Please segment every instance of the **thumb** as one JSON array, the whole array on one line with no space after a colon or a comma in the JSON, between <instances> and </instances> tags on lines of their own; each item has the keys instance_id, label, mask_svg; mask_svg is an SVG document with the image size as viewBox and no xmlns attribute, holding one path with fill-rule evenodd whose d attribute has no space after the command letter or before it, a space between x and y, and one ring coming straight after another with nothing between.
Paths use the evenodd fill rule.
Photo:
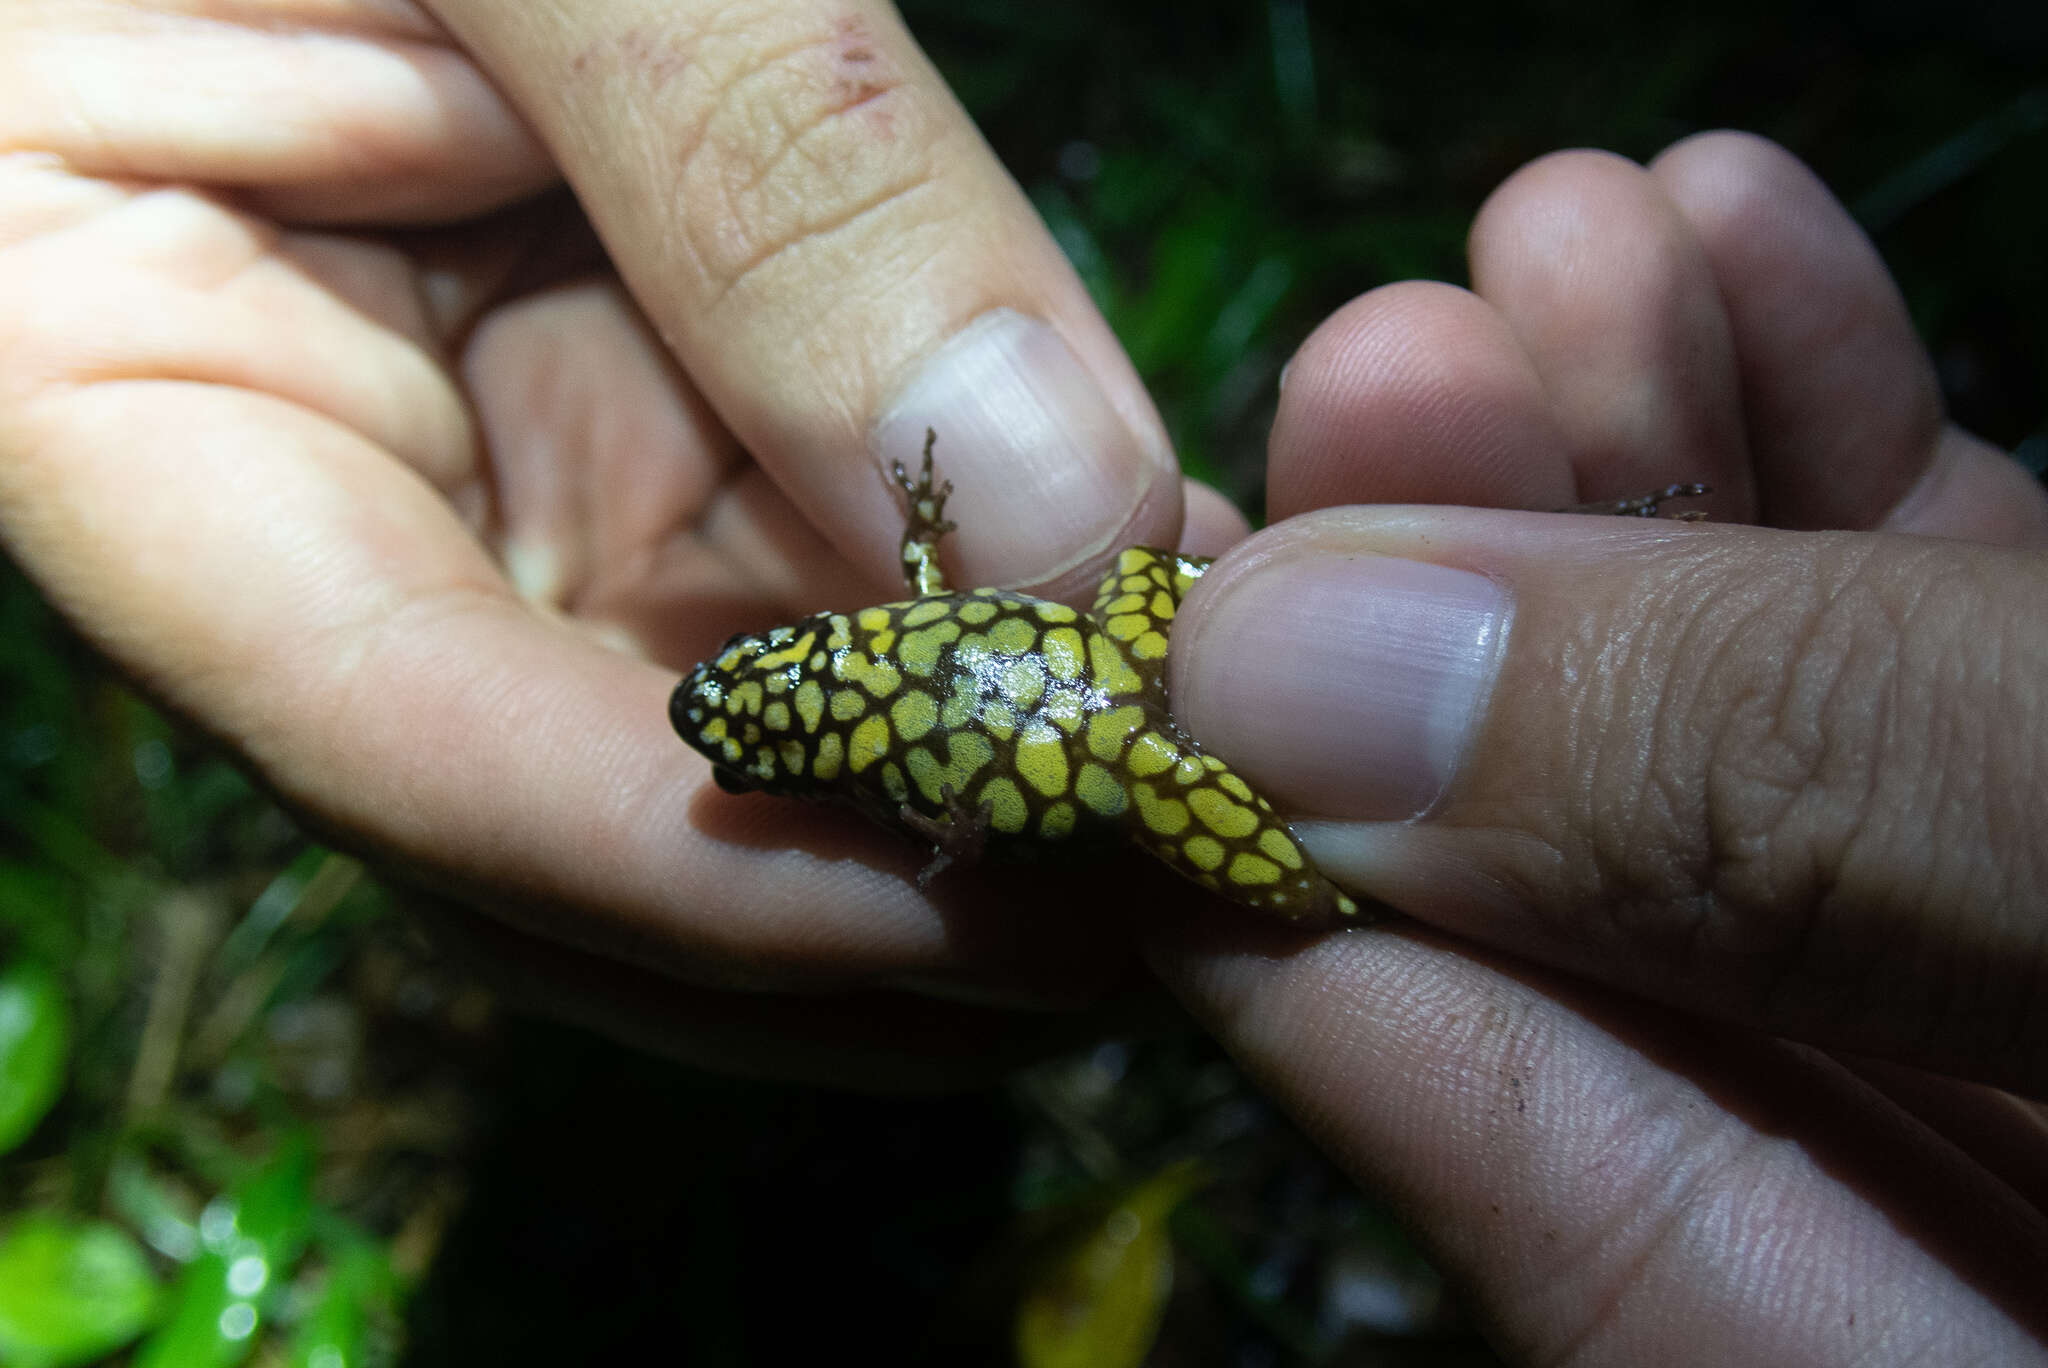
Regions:
<instances>
[{"instance_id":1,"label":"thumb","mask_svg":"<svg viewBox=\"0 0 2048 1368\"><path fill-rule=\"evenodd\" d=\"M520 6L480 0L434 0L433 8L508 93L555 156L633 291L695 387L809 521L880 583L899 575L900 498L884 471L915 458L927 428L939 433L939 459L957 494L947 512L971 534L945 551L970 583L1032 583L1065 593L1086 592L1113 551L1138 540L1172 544L1181 520L1180 479L1165 432L1122 350L1050 236L886 0L770 0L739 6L708 0L627 0L601 5Z\"/></svg>"},{"instance_id":2,"label":"thumb","mask_svg":"<svg viewBox=\"0 0 2048 1368\"><path fill-rule=\"evenodd\" d=\"M1175 627L1171 677L1175 711L1197 736L1293 812L1315 857L1337 881L1433 924L1642 993L1770 1030L1977 1076L2038 1094L2048 1091L2048 859L2040 838L2048 780L2048 565L2036 554L1896 534L1818 533L1453 509L1341 508L1297 518L1243 544L1202 580Z\"/></svg>"}]
</instances>

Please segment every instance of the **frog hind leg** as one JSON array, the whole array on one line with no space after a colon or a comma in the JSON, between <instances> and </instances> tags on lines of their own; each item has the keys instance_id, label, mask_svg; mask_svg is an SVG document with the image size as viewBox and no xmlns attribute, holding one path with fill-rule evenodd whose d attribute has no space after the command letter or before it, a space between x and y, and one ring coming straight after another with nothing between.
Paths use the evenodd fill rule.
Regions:
<instances>
[{"instance_id":1,"label":"frog hind leg","mask_svg":"<svg viewBox=\"0 0 2048 1368\"><path fill-rule=\"evenodd\" d=\"M908 588L918 597L947 593L947 585L937 558L937 544L945 534L956 529L955 523L942 517L945 504L953 491L950 480L934 484L933 451L936 437L935 430L927 428L919 473L913 480L900 461L891 462L892 477L906 496L907 516L900 551L901 566Z\"/></svg>"},{"instance_id":2,"label":"frog hind leg","mask_svg":"<svg viewBox=\"0 0 2048 1368\"><path fill-rule=\"evenodd\" d=\"M1190 880L1234 902L1290 923L1315 925L1364 924L1378 919L1382 909L1365 905L1335 886L1314 864L1294 834L1265 799L1219 758L1205 754L1179 729L1154 722L1127 747L1122 766L1131 797L1127 827L1134 842Z\"/></svg>"},{"instance_id":3,"label":"frog hind leg","mask_svg":"<svg viewBox=\"0 0 2048 1368\"><path fill-rule=\"evenodd\" d=\"M1184 597L1213 561L1211 557L1189 556L1148 546L1132 546L1120 552L1116 564L1099 585L1088 616L1105 633L1119 644L1121 651L1143 681L1147 701L1158 707L1165 704L1164 666L1173 623Z\"/></svg>"},{"instance_id":4,"label":"frog hind leg","mask_svg":"<svg viewBox=\"0 0 2048 1368\"><path fill-rule=\"evenodd\" d=\"M936 877L954 864L971 865L980 861L991 825L993 805L990 801L971 807L948 782L941 786L942 817L927 816L906 803L899 808L898 819L911 832L933 842L933 857L918 874L916 882L920 890L927 889Z\"/></svg>"}]
</instances>

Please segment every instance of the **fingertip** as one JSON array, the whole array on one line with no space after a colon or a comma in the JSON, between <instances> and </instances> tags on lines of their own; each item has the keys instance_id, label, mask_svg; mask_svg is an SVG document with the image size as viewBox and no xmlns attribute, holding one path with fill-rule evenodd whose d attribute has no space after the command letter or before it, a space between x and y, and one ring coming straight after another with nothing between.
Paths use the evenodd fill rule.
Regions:
<instances>
[{"instance_id":1,"label":"fingertip","mask_svg":"<svg viewBox=\"0 0 2048 1368\"><path fill-rule=\"evenodd\" d=\"M1482 265L1506 252L1524 250L1531 245L1552 251L1572 245L1532 231L1577 216L1576 206L1608 187L1617 187L1642 175L1643 168L1619 154L1597 149L1567 149L1544 155L1519 168L1490 193L1475 216L1467 237L1467 252L1477 274Z\"/></svg>"},{"instance_id":2,"label":"fingertip","mask_svg":"<svg viewBox=\"0 0 2048 1368\"><path fill-rule=\"evenodd\" d=\"M1580 499L1621 495L1676 482L1706 481L1717 491L1717 517L1747 515L1748 466L1735 361L1725 313L1710 263L1665 190L1640 165L1609 152L1571 151L1546 156L1518 171L1491 196L1476 220L1468 245L1474 292L1501 313L1538 373L1571 449Z\"/></svg>"},{"instance_id":3,"label":"fingertip","mask_svg":"<svg viewBox=\"0 0 2048 1368\"><path fill-rule=\"evenodd\" d=\"M1250 524L1242 512L1217 489L1199 480L1188 478L1182 481L1185 516L1178 549L1183 554L1218 557L1251 533Z\"/></svg>"},{"instance_id":4,"label":"fingertip","mask_svg":"<svg viewBox=\"0 0 2048 1368\"><path fill-rule=\"evenodd\" d=\"M1689 137L1658 156L1649 168L1691 225L1715 272L1734 341L1762 518L1779 526L1811 528L1874 528L1922 475L1933 456L1944 413L1935 376L1900 295L1875 247L1818 177L1788 151L1756 135L1718 130Z\"/></svg>"},{"instance_id":5,"label":"fingertip","mask_svg":"<svg viewBox=\"0 0 2048 1368\"><path fill-rule=\"evenodd\" d=\"M1534 368L1497 312L1468 291L1437 282L1413 281L1380 287L1344 305L1306 340L1289 365L1270 444L1268 509L1275 520L1316 508L1357 502L1399 502L1548 507L1570 502L1574 495L1568 452Z\"/></svg>"},{"instance_id":6,"label":"fingertip","mask_svg":"<svg viewBox=\"0 0 2048 1368\"><path fill-rule=\"evenodd\" d=\"M1675 189L1686 184L1705 185L1718 178L1732 184L1750 179L1758 169L1771 165L1773 175L1792 176L1819 184L1808 167L1783 147L1764 136L1738 129L1708 129L1679 139L1650 160L1646 168Z\"/></svg>"}]
</instances>

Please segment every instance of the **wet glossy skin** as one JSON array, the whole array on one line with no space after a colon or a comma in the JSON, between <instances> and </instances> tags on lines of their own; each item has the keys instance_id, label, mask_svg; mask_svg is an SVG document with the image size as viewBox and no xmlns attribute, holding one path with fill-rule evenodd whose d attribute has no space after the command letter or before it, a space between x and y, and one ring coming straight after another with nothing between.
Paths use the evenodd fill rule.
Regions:
<instances>
[{"instance_id":1,"label":"wet glossy skin","mask_svg":"<svg viewBox=\"0 0 2048 1368\"><path fill-rule=\"evenodd\" d=\"M982 853L1057 853L1107 841L1129 841L1230 900L1292 922L1358 920L1360 906L1323 876L1263 797L1178 728L1167 711L1164 666L1172 621L1185 594L1210 562L1141 546L1124 550L1086 615L1059 603L1005 590L947 591L934 554L949 486L933 487L929 435L918 481L895 469L910 504L902 560L913 598L849 614L823 613L766 633L738 636L684 679L671 698L671 719L681 737L711 760L720 786L845 802L935 848L927 879L951 862Z\"/></svg>"}]
</instances>

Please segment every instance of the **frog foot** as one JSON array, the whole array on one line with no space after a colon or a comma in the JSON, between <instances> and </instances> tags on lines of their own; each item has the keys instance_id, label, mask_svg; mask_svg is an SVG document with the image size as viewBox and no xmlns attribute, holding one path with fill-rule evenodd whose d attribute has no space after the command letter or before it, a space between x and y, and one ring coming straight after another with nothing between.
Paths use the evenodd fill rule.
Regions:
<instances>
[{"instance_id":1,"label":"frog foot","mask_svg":"<svg viewBox=\"0 0 2048 1368\"><path fill-rule=\"evenodd\" d=\"M936 435L934 429L927 428L918 476L914 481L900 461L892 461L892 473L897 484L906 493L909 509L909 523L906 529L906 541L915 536L935 543L943 535L956 529L956 523L943 518L944 505L953 491L952 481L946 480L934 485L933 451Z\"/></svg>"},{"instance_id":2,"label":"frog foot","mask_svg":"<svg viewBox=\"0 0 2048 1368\"><path fill-rule=\"evenodd\" d=\"M1710 487L1702 482L1671 484L1659 490L1624 498L1591 502L1567 507L1562 512L1654 518L1662 517L1662 504L1668 501L1705 496L1711 492ZM1669 515L1669 521L1704 521L1708 515L1701 511L1686 511Z\"/></svg>"},{"instance_id":3,"label":"frog foot","mask_svg":"<svg viewBox=\"0 0 2048 1368\"><path fill-rule=\"evenodd\" d=\"M932 841L934 858L917 875L917 885L921 891L929 887L932 880L956 862L964 865L976 863L983 854L994 805L987 801L976 807L969 807L949 782L941 785L941 798L946 814L939 818L926 816L905 803L899 808L899 816L906 828Z\"/></svg>"},{"instance_id":4,"label":"frog foot","mask_svg":"<svg viewBox=\"0 0 2048 1368\"><path fill-rule=\"evenodd\" d=\"M939 569L936 548L938 541L957 525L943 516L944 507L954 488L949 480L934 484L933 457L935 430L928 428L918 478L912 479L899 460L891 463L893 477L906 496L908 507L906 524L901 543L901 563L907 584L915 595L922 596L945 592L945 580Z\"/></svg>"}]
</instances>

